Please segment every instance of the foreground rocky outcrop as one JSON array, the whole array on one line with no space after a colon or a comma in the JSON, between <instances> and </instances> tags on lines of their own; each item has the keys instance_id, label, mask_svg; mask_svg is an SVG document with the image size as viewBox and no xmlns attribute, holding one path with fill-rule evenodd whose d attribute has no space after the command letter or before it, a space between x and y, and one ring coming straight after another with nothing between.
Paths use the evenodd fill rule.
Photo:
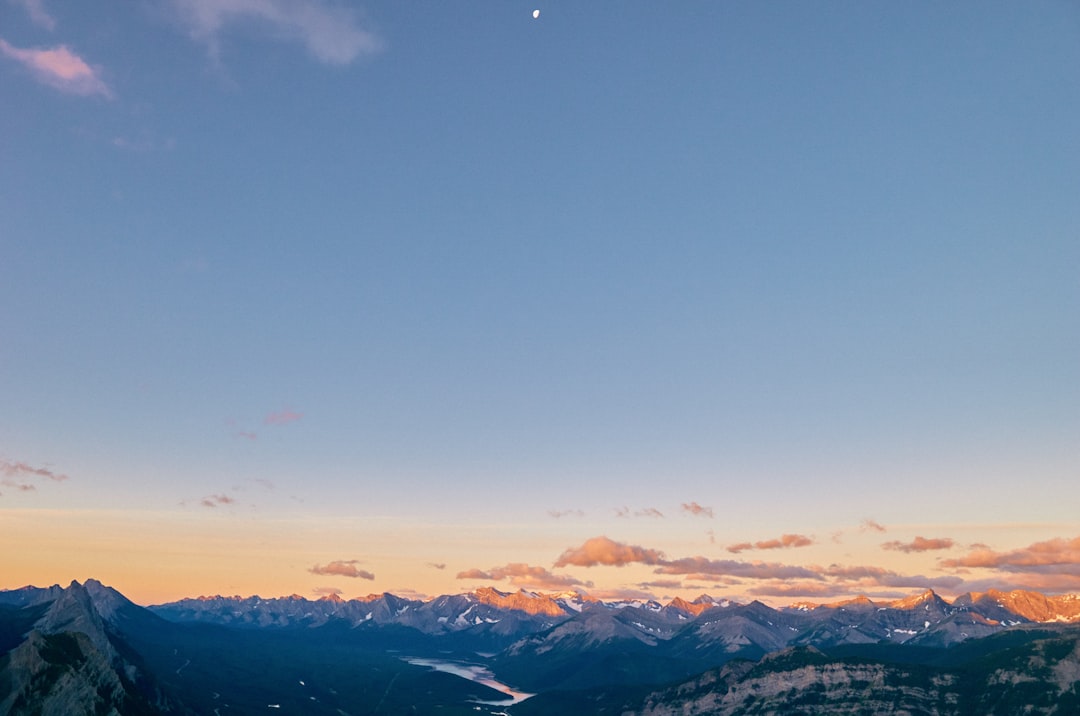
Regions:
<instances>
[{"instance_id":1,"label":"foreground rocky outcrop","mask_svg":"<svg viewBox=\"0 0 1080 716\"><path fill-rule=\"evenodd\" d=\"M710 671L674 687L653 692L644 698L640 706L624 711L622 716L727 716L757 714L931 714L941 716L959 716L963 714L1080 714L1080 635L1074 630L1065 634L1036 639L1025 645L992 652L965 664L937 668L924 664L902 664L855 659L835 659L810 646L770 654L758 662L738 661Z\"/></svg>"}]
</instances>

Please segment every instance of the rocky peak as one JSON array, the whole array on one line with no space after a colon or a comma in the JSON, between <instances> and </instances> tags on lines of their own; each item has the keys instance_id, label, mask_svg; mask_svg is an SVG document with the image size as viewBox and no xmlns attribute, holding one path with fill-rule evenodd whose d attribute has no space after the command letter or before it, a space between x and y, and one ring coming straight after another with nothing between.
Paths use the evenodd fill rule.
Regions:
<instances>
[{"instance_id":1,"label":"rocky peak","mask_svg":"<svg viewBox=\"0 0 1080 716\"><path fill-rule=\"evenodd\" d=\"M477 599L482 603L501 608L522 611L531 615L565 616L568 612L550 597L521 590L512 594L504 593L489 587L483 587L473 592Z\"/></svg>"},{"instance_id":2,"label":"rocky peak","mask_svg":"<svg viewBox=\"0 0 1080 716\"><path fill-rule=\"evenodd\" d=\"M703 602L696 600L693 602L688 602L680 597L676 597L667 604L667 608L678 610L697 617L703 612L714 607L714 604L710 602Z\"/></svg>"},{"instance_id":3,"label":"rocky peak","mask_svg":"<svg viewBox=\"0 0 1080 716\"><path fill-rule=\"evenodd\" d=\"M55 634L63 632L78 632L86 635L96 648L108 658L115 658L116 654L106 634L105 622L95 605L90 591L75 580L62 591L35 625L43 634ZM94 590L98 591L100 584L95 582ZM103 597L102 602L109 602Z\"/></svg>"}]
</instances>

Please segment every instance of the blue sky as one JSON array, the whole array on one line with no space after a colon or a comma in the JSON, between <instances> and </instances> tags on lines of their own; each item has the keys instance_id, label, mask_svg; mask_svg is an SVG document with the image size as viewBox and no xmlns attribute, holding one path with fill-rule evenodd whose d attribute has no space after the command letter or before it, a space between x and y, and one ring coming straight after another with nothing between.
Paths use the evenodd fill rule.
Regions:
<instances>
[{"instance_id":1,"label":"blue sky","mask_svg":"<svg viewBox=\"0 0 1080 716\"><path fill-rule=\"evenodd\" d=\"M72 511L133 525L152 514L178 532L280 535L280 520L361 522L310 544L297 560L358 560L378 577L397 563L402 573L362 588L466 589L453 571L534 560L549 568L562 551L598 535L683 556L792 533L813 535L821 564L849 560L864 519L887 527L896 539L955 537L955 550L985 544L999 553L1078 535L1080 446L1080 10L1069 2L914 4L876 3L339 3L328 0L165 0L96 4L50 0L0 0L0 460L0 510L45 524ZM407 558L369 546L372 530L415 536L415 562L453 565L410 581ZM309 571L282 566L270 582L246 581L237 589L325 588ZM7 564L17 581L78 579L42 556L34 565ZM86 569L116 569L122 548L83 553ZM635 589L624 573L586 573L598 588ZM120 581L150 595L155 577L129 566ZM448 537L480 524L505 529L461 544ZM425 558L426 524L444 536ZM479 557L479 544L507 544L505 551ZM911 569L944 570L938 554ZM28 551L34 539L9 527Z\"/></svg>"}]
</instances>

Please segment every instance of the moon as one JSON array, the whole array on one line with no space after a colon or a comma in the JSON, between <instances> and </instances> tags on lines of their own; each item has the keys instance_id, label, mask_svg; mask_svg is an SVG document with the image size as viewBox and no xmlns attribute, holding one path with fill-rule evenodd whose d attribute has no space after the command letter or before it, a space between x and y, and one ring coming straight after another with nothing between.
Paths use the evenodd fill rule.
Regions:
<instances>
[{"instance_id":1,"label":"moon","mask_svg":"<svg viewBox=\"0 0 1080 716\"><path fill-rule=\"evenodd\" d=\"M540 10L538 9L534 9L532 13L532 18L537 19L540 15Z\"/></svg>"}]
</instances>

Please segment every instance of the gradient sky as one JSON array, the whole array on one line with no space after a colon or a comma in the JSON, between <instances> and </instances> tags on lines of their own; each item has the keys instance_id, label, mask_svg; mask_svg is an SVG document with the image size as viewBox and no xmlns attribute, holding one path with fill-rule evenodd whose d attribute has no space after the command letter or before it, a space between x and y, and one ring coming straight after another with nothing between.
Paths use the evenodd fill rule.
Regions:
<instances>
[{"instance_id":1,"label":"gradient sky","mask_svg":"<svg viewBox=\"0 0 1080 716\"><path fill-rule=\"evenodd\" d=\"M450 594L478 587L586 590L598 595L724 596L777 603L860 594L888 599L930 586L946 596L993 586L1080 592L1080 5L1073 2L440 2L338 2L334 0L0 0L0 589L98 578L145 604L204 594Z\"/></svg>"}]
</instances>

